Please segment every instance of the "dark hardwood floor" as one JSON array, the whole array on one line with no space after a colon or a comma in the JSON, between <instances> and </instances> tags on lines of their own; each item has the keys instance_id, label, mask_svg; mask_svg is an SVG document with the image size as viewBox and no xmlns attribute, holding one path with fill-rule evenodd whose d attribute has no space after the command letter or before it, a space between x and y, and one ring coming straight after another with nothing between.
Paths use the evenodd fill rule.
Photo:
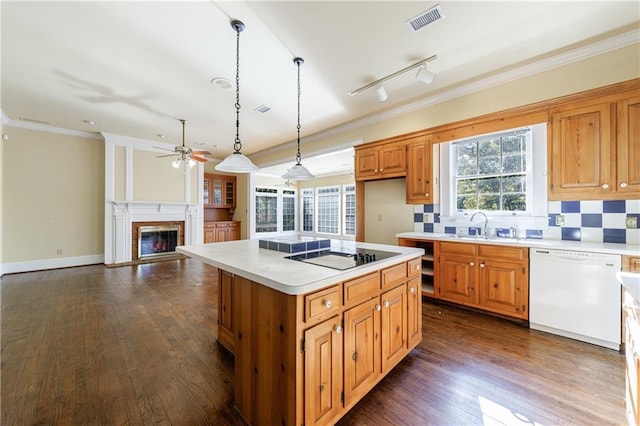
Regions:
<instances>
[{"instance_id":1,"label":"dark hardwood floor","mask_svg":"<svg viewBox=\"0 0 640 426\"><path fill-rule=\"evenodd\" d=\"M60 425L127 425L150 424L179 425L234 425L242 423L232 409L233 387L233 358L217 344L217 282L215 269L192 259L113 268L100 265L3 276L1 286L1 425L55 424ZM624 413L624 356L618 352L536 331L502 320L448 306L423 302L423 342L340 421L339 425L463 425L472 424L543 425L576 424L583 425L626 424Z\"/></svg>"}]
</instances>

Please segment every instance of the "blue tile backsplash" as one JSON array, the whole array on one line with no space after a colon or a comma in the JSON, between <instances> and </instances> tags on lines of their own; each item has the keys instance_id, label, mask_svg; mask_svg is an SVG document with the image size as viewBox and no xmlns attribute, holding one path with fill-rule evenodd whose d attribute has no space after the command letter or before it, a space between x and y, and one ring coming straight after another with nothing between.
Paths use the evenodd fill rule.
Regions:
<instances>
[{"instance_id":1,"label":"blue tile backsplash","mask_svg":"<svg viewBox=\"0 0 640 426\"><path fill-rule=\"evenodd\" d=\"M587 201L552 201L548 203L548 223L546 229L528 229L520 231L528 238L577 241L636 244L640 244L640 229L626 229L626 218L635 217L640 224L640 200L589 200ZM462 227L448 226L441 225L439 204L417 205L414 211L414 230L418 231L455 234L459 232L467 233L472 235L478 232L478 228L466 226ZM493 227L502 226L496 218Z\"/></svg>"}]
</instances>

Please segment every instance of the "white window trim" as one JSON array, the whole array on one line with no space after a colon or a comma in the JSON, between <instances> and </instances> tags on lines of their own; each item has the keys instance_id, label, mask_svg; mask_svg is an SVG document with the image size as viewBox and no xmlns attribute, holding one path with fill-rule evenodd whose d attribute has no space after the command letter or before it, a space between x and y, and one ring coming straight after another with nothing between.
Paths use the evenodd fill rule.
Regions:
<instances>
[{"instance_id":1,"label":"white window trim","mask_svg":"<svg viewBox=\"0 0 640 426\"><path fill-rule=\"evenodd\" d=\"M283 198L284 196L283 191L287 189L268 185L258 185L256 188L254 185L253 194L253 207L252 211L253 215L253 222L256 236L261 237L266 237L282 235L297 235L299 217L298 206L298 191L294 188L289 188L287 190L292 190L296 193L293 195L294 201L294 212L295 216L294 220L296 225L294 230L290 231L283 231ZM276 190L277 206L277 230L272 232L257 232L257 227L255 227L256 216L255 218L256 199L261 193L255 190L257 187L267 189Z\"/></svg>"},{"instance_id":2,"label":"white window trim","mask_svg":"<svg viewBox=\"0 0 640 426\"><path fill-rule=\"evenodd\" d=\"M346 219L345 215L346 207L345 203L346 193L345 187L350 186L355 186L355 183L351 183L347 184L326 185L315 187L301 188L299 192L300 201L298 204L298 227L300 235L313 236L325 238L329 237L334 239L349 240L355 240L355 235L345 235L345 231L346 227L345 223ZM326 188L335 188L339 188L339 224L338 222L339 231L337 234L320 232L317 231L318 227L318 221L319 217L318 210L318 190ZM303 208L302 195L304 191L311 191L313 199L313 231L304 231L302 222L303 220Z\"/></svg>"},{"instance_id":3,"label":"white window trim","mask_svg":"<svg viewBox=\"0 0 640 426\"><path fill-rule=\"evenodd\" d=\"M529 201L528 212L518 212L511 213L484 211L489 219L489 228L505 227L547 229L548 225L547 178L547 128L546 123L531 125L531 143L527 145L532 154L527 159L531 168L527 175L527 196ZM471 138L466 138L440 144L441 210L440 222L442 226L468 227L472 225L470 217L475 212L457 213L456 209L454 192L455 176L452 168L453 162L451 144ZM481 137L508 132L509 129L484 135L477 135ZM475 221L472 226L477 226L479 222Z\"/></svg>"}]
</instances>

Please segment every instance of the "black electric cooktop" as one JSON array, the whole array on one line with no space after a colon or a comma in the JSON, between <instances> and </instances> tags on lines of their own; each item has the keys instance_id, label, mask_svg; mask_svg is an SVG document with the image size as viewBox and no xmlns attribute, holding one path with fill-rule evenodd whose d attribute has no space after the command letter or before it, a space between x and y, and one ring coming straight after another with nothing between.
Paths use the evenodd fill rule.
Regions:
<instances>
[{"instance_id":1,"label":"black electric cooktop","mask_svg":"<svg viewBox=\"0 0 640 426\"><path fill-rule=\"evenodd\" d=\"M335 251L330 249L296 254L285 257L288 259L299 261L316 265L340 270L344 270L400 255L397 253L368 249L358 248L353 250Z\"/></svg>"}]
</instances>

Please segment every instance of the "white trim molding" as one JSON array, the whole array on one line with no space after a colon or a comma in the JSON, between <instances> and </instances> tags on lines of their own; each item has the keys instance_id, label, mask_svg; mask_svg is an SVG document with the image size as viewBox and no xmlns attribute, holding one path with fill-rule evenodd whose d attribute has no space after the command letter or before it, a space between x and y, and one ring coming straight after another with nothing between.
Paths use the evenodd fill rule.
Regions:
<instances>
[{"instance_id":1,"label":"white trim molding","mask_svg":"<svg viewBox=\"0 0 640 426\"><path fill-rule=\"evenodd\" d=\"M27 261L0 264L0 276L7 274L18 273L61 268L100 264L104 263L104 256L101 254L94 254L96 255L91 255L72 257L58 258L42 259Z\"/></svg>"}]
</instances>

